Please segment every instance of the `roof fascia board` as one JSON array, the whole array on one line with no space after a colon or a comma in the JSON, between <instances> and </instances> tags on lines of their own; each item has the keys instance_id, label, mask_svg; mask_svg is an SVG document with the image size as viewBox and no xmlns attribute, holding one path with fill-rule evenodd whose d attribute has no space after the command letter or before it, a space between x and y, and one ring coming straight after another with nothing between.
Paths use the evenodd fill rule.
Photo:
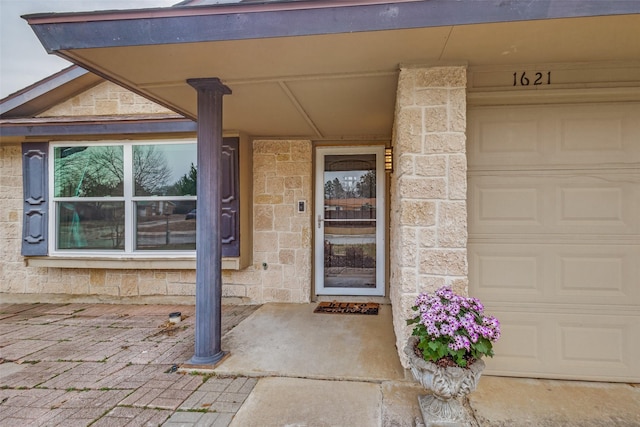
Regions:
<instances>
[{"instance_id":1,"label":"roof fascia board","mask_svg":"<svg viewBox=\"0 0 640 427\"><path fill-rule=\"evenodd\" d=\"M0 136L7 137L21 136L28 137L52 137L105 135L110 134L150 134L173 133L196 133L198 124L189 119L177 118L175 119L127 121L99 122L101 121L86 122L46 122L38 123L30 122L26 123L14 122L0 123Z\"/></svg>"},{"instance_id":2,"label":"roof fascia board","mask_svg":"<svg viewBox=\"0 0 640 427\"><path fill-rule=\"evenodd\" d=\"M563 0L539 0L535 1L507 0L503 1L483 0L454 1L448 0L414 1L357 4L336 6L335 2L321 2L313 8L282 8L282 3L270 8L268 3L255 10L236 5L223 8L208 6L176 8L167 12L143 12L133 15L121 12L105 14L29 15L25 17L47 51L53 53L64 50L236 40L332 34L489 23L640 13L640 0L584 0L576 3ZM295 6L306 2L291 2Z\"/></svg>"},{"instance_id":3,"label":"roof fascia board","mask_svg":"<svg viewBox=\"0 0 640 427\"><path fill-rule=\"evenodd\" d=\"M66 84L90 72L75 65L67 68L9 96L0 101L0 116L31 101L36 98L41 96Z\"/></svg>"},{"instance_id":4,"label":"roof fascia board","mask_svg":"<svg viewBox=\"0 0 640 427\"><path fill-rule=\"evenodd\" d=\"M149 18L171 17L238 13L273 12L290 10L317 9L331 7L345 7L408 2L417 2L425 0L397 0L393 1L385 0L288 0L288 1L256 3L211 4L189 5L178 4L171 7L116 10L105 10L89 12L60 12L28 14L24 16L35 23L78 22Z\"/></svg>"}]
</instances>

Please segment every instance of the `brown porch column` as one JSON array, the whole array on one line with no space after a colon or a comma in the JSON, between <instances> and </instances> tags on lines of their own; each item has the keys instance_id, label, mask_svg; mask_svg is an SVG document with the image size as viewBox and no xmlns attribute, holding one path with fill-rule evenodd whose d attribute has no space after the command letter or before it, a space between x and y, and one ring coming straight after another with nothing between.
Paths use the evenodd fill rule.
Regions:
<instances>
[{"instance_id":1,"label":"brown porch column","mask_svg":"<svg viewBox=\"0 0 640 427\"><path fill-rule=\"evenodd\" d=\"M221 198L222 192L221 161L223 137L222 130L222 96L231 93L230 89L221 83L218 78L187 79L187 83L197 90L197 123L197 167L198 171L197 188L196 244L196 308L195 331L195 353L189 363L199 365L216 363L222 359L225 353L221 350L221 304L222 290L221 267L222 250L221 243Z\"/></svg>"}]
</instances>

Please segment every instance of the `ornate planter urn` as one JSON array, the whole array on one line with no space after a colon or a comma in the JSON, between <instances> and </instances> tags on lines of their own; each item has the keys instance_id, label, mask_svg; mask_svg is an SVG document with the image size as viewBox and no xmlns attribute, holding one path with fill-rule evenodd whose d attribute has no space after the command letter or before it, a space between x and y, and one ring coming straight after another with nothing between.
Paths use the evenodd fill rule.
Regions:
<instances>
[{"instance_id":1,"label":"ornate planter urn","mask_svg":"<svg viewBox=\"0 0 640 427\"><path fill-rule=\"evenodd\" d=\"M480 376L486 364L481 360L477 360L467 368L455 367L441 367L416 355L414 348L418 341L418 337L411 336L403 352L408 356L410 368L414 377L424 388L432 393L418 398L424 422L427 427L443 426L465 426L470 425L471 421L470 415L463 405L462 400L465 396L476 389Z\"/></svg>"}]
</instances>

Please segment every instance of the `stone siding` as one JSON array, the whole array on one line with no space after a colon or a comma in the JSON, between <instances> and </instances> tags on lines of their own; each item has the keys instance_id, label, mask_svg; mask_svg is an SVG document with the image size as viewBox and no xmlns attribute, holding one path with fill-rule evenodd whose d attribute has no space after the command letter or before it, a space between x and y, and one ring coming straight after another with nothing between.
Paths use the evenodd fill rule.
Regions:
<instances>
[{"instance_id":1,"label":"stone siding","mask_svg":"<svg viewBox=\"0 0 640 427\"><path fill-rule=\"evenodd\" d=\"M456 291L464 294L468 293L466 177L466 67L402 68L399 76L393 139L394 157L394 172L391 179L390 262L390 290L397 343L402 362L406 366L406 360L402 351L411 330L405 322L412 314L411 307L419 292L431 292L444 285L451 285Z\"/></svg>"},{"instance_id":2,"label":"stone siding","mask_svg":"<svg viewBox=\"0 0 640 427\"><path fill-rule=\"evenodd\" d=\"M310 141L254 141L253 170L254 174L253 189L254 195L253 266L241 271L224 271L223 282L228 285L223 290L224 296L240 296L256 302L283 302L304 303L310 301L311 284L312 240L310 200L312 196L312 145ZM297 213L297 202L303 199L307 205L306 213Z\"/></svg>"},{"instance_id":3,"label":"stone siding","mask_svg":"<svg viewBox=\"0 0 640 427\"><path fill-rule=\"evenodd\" d=\"M82 93L54 107L39 115L39 117L107 116L126 115L147 115L151 114L168 115L179 115L141 96L110 82L103 82L93 88Z\"/></svg>"},{"instance_id":4,"label":"stone siding","mask_svg":"<svg viewBox=\"0 0 640 427\"><path fill-rule=\"evenodd\" d=\"M23 210L21 148L20 144L1 144L0 149L0 283L0 292L24 292L24 284L27 280L27 275L20 253L21 248L22 216Z\"/></svg>"},{"instance_id":5,"label":"stone siding","mask_svg":"<svg viewBox=\"0 0 640 427\"><path fill-rule=\"evenodd\" d=\"M242 271L223 271L223 296L237 298L246 303L261 303L270 301L302 303L310 301L311 275L311 212L297 213L296 209L298 200L305 200L308 206L311 199L311 173L312 153L310 141L254 141L254 264ZM182 296L195 296L195 270L147 270L28 267L20 254L22 222L22 175L20 144L4 145L0 147L0 233L2 240L0 247L0 293L84 296L94 296L97 300L122 298L134 300L143 297ZM45 301L35 295L34 300Z\"/></svg>"}]
</instances>

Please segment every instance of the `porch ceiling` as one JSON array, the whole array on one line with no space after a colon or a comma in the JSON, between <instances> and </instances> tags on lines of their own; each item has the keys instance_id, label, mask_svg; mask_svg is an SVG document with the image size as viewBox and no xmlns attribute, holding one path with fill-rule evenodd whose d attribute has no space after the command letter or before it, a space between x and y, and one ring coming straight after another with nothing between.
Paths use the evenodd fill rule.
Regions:
<instances>
[{"instance_id":1,"label":"porch ceiling","mask_svg":"<svg viewBox=\"0 0 640 427\"><path fill-rule=\"evenodd\" d=\"M191 118L196 118L196 91L185 82L188 78L219 77L234 93L224 98L223 126L227 130L240 130L259 137L289 137L332 140L347 139L389 139L391 135L399 66L416 64L447 63L467 64L471 66L510 65L516 68L525 64L616 61L637 61L640 56L640 13L600 17L585 17L383 30L209 41L205 40L184 42L177 37L175 43L132 45L71 47L61 45L50 50L90 70ZM42 31L30 21L42 39Z\"/></svg>"}]
</instances>

